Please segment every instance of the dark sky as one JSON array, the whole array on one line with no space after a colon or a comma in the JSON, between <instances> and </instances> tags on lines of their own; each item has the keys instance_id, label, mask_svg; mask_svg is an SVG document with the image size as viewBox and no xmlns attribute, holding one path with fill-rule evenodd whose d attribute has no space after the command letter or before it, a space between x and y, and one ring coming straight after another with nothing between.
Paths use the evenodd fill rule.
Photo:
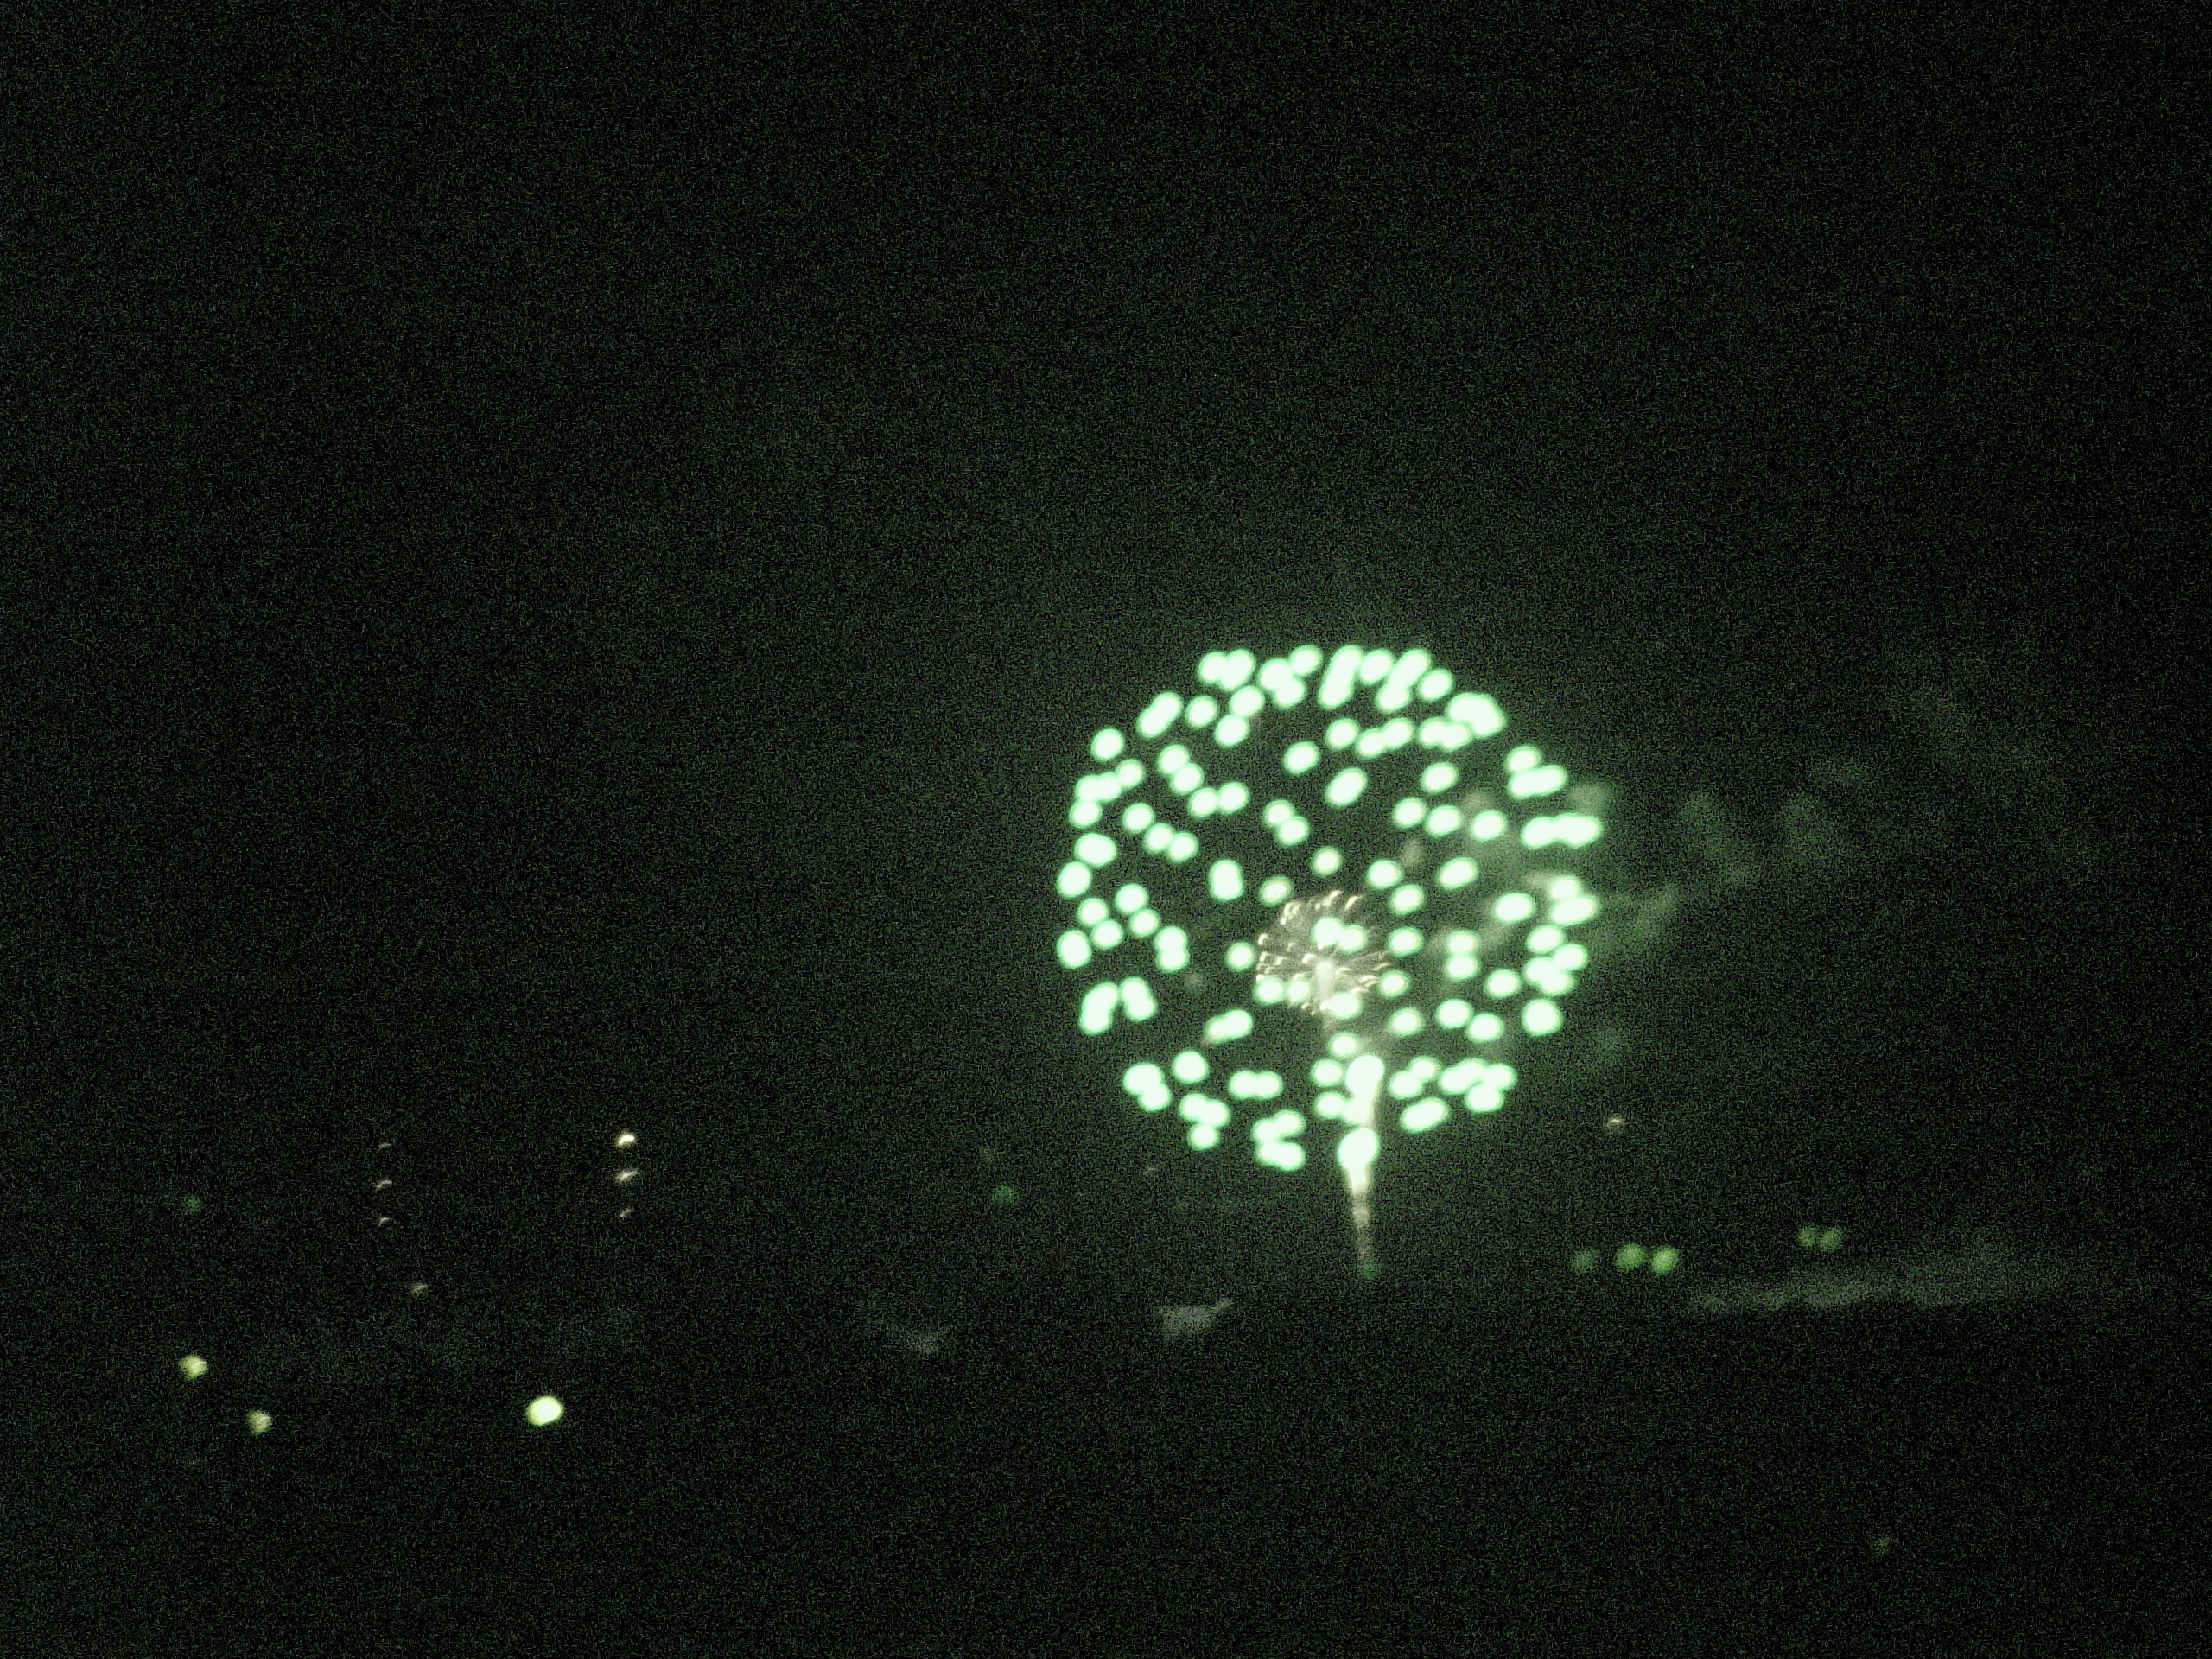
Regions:
<instances>
[{"instance_id":1,"label":"dark sky","mask_svg":"<svg viewBox=\"0 0 2212 1659\"><path fill-rule=\"evenodd\" d=\"M1789 1221L1832 1217L1891 1241L1988 1212L2152 1249L2195 1192L2190 1131L2173 1116L2183 570L2196 534L2183 439L2203 251L2176 39L2100 9L2050 32L1859 10L1775 31L1720 8L1648 24L1518 8L1494 23L1180 22L1058 6L983 40L935 25L754 32L720 10L651 39L512 22L408 43L327 24L23 44L35 159L11 185L4 899L8 1203L26 1216L162 1214L182 1193L341 1279L359 1268L366 1181L393 1172L428 1258L485 1271L606 1232L610 1135L637 1131L645 1214L837 1285L887 1277L957 1288L1010 1260L1075 1258L1163 1289L1249 1268L1282 1219L1310 1254L1340 1245L1330 1205L1210 1170L1175 1199L1138 1184L1154 1145L1074 1044L1050 882L1084 743L1218 645L1369 632L1421 639L1578 769L1619 785L1629 874L1710 896L1678 810L1701 795L1770 854L1785 800L1854 767L1915 850L1873 874L1689 904L1662 950L1602 989L1624 1058L1516 1099L1509 1161L1488 1185L1448 1171L1410 1205L1432 1245L1462 1223L1516 1261L1638 1235L1738 1260Z\"/></svg>"}]
</instances>

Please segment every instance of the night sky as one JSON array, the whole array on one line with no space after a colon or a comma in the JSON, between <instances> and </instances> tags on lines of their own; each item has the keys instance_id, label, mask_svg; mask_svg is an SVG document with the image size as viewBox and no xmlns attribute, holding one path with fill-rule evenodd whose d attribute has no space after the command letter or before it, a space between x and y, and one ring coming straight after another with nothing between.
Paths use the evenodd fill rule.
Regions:
<instances>
[{"instance_id":1,"label":"night sky","mask_svg":"<svg viewBox=\"0 0 2212 1659\"><path fill-rule=\"evenodd\" d=\"M1018 1319L1226 1298L1335 1309L1346 1294L1341 1192L1177 1146L1077 1034L1053 883L1088 744L1220 647L1421 644L1573 770L1618 790L1610 851L1624 911L1669 918L1579 995L1503 1117L1399 1173L1378 1211L1412 1287L1497 1301L1560 1290L1573 1250L1666 1242L1723 1279L1790 1272L1806 1222L1890 1260L1980 1227L2129 1279L2183 1274L2200 1179L2184 1024L2185 573L2199 529L2183 434L2203 253L2177 30L2098 10L2053 28L1864 11L1772 29L1741 14L1192 21L1074 7L991 30L939 21L743 29L724 15L609 30L518 20L410 37L327 21L29 42L35 162L10 185L3 852L6 1294L73 1376L383 1307L419 1281L454 1305L552 1294L645 1308L664 1333L745 1302L760 1327ZM1833 865L1797 857L1808 811L1853 849Z\"/></svg>"}]
</instances>

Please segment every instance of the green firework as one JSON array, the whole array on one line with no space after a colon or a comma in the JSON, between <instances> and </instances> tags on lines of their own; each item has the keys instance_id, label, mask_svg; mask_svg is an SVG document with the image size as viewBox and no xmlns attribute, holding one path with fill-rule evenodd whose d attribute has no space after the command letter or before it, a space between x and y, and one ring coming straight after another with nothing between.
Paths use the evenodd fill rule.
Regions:
<instances>
[{"instance_id":1,"label":"green firework","mask_svg":"<svg viewBox=\"0 0 2212 1659\"><path fill-rule=\"evenodd\" d=\"M1058 942L1058 960L1075 982L1078 1028L1118 1054L1123 1090L1141 1110L1173 1118L1194 1152L1241 1141L1262 1166L1294 1174L1324 1140L1344 1179L1361 1269L1373 1272L1371 1196L1376 1166L1395 1138L1432 1136L1503 1109L1515 1085L1517 1046L1554 1033L1604 925L1605 903L1583 876L1586 853L1604 835L1605 788L1575 782L1534 746L1507 738L1507 716L1490 696L1462 688L1427 652L1306 646L1264 661L1241 649L1204 657L1193 690L1161 690L1129 726L1098 731L1068 810L1072 841L1057 886L1072 913Z\"/></svg>"}]
</instances>

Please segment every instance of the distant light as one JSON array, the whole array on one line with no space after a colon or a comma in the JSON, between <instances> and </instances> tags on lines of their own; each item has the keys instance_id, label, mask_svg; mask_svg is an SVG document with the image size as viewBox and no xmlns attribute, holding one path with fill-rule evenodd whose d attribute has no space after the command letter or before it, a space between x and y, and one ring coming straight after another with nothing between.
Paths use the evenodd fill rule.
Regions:
<instances>
[{"instance_id":1,"label":"distant light","mask_svg":"<svg viewBox=\"0 0 2212 1659\"><path fill-rule=\"evenodd\" d=\"M564 1414L563 1405L556 1397L548 1395L534 1398L525 1408L525 1419L533 1427L546 1427L560 1421Z\"/></svg>"},{"instance_id":2,"label":"distant light","mask_svg":"<svg viewBox=\"0 0 2212 1659\"><path fill-rule=\"evenodd\" d=\"M273 1418L267 1411L253 1410L246 1413L246 1423L249 1433L257 1436L266 1433L273 1427Z\"/></svg>"},{"instance_id":3,"label":"distant light","mask_svg":"<svg viewBox=\"0 0 2212 1659\"><path fill-rule=\"evenodd\" d=\"M1158 1306L1154 1311L1160 1323L1163 1341L1168 1343L1192 1340L1210 1331L1220 1314L1234 1304L1225 1298L1211 1305Z\"/></svg>"},{"instance_id":4,"label":"distant light","mask_svg":"<svg viewBox=\"0 0 2212 1659\"><path fill-rule=\"evenodd\" d=\"M208 1374L211 1368L208 1362L202 1357L195 1353L188 1353L178 1360L178 1367L181 1375L188 1380L195 1380Z\"/></svg>"},{"instance_id":5,"label":"distant light","mask_svg":"<svg viewBox=\"0 0 2212 1659\"><path fill-rule=\"evenodd\" d=\"M626 1148L636 1144L638 1138L634 1132L626 1130L616 1135L613 1144L619 1148Z\"/></svg>"}]
</instances>

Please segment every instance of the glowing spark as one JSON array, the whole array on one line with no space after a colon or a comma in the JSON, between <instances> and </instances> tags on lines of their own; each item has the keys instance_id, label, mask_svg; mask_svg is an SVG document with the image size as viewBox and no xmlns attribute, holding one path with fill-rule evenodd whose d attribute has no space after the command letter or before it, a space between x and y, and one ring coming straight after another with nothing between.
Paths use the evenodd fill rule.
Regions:
<instances>
[{"instance_id":1,"label":"glowing spark","mask_svg":"<svg viewBox=\"0 0 2212 1659\"><path fill-rule=\"evenodd\" d=\"M1274 925L1257 939L1257 977L1285 981L1288 1005L1333 1022L1357 1014L1363 995L1376 985L1389 958L1383 950L1366 949L1368 931L1353 918L1361 898L1334 890L1314 898L1294 900L1282 907Z\"/></svg>"}]
</instances>

